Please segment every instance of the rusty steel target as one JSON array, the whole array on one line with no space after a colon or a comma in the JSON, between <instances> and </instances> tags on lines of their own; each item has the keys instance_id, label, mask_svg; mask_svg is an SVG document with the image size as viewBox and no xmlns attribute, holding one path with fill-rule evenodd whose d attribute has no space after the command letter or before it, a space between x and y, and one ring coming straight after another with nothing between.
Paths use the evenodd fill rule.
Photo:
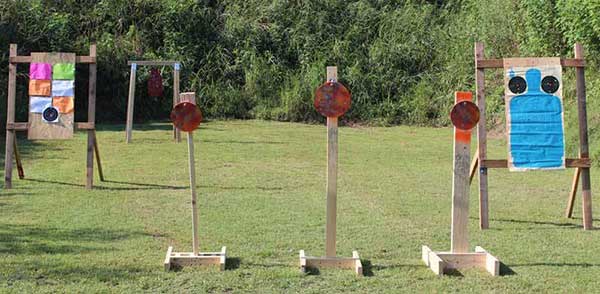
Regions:
<instances>
[{"instance_id":1,"label":"rusty steel target","mask_svg":"<svg viewBox=\"0 0 600 294\"><path fill-rule=\"evenodd\" d=\"M459 129L464 130L469 130L473 128L478 122L480 117L480 112L478 106L474 103L470 101L462 101L455 104L452 109L450 113L450 117L453 125Z\"/></svg>"},{"instance_id":2,"label":"rusty steel target","mask_svg":"<svg viewBox=\"0 0 600 294\"><path fill-rule=\"evenodd\" d=\"M339 117L348 111L351 105L351 95L348 89L341 83L333 81L329 81L318 87L315 93L314 105L317 111L324 116L329 117Z\"/></svg>"},{"instance_id":3,"label":"rusty steel target","mask_svg":"<svg viewBox=\"0 0 600 294\"><path fill-rule=\"evenodd\" d=\"M174 106L170 115L170 118L173 124L179 129L186 132L191 132L195 130L200 124L202 120L202 114L199 108L195 104L188 102L181 102Z\"/></svg>"}]
</instances>

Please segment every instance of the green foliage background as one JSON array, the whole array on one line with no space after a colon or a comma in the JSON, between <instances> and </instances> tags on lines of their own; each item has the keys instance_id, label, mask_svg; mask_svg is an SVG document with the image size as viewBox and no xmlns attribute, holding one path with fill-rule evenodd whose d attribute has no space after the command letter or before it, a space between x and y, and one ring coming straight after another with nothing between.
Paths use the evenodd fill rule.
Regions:
<instances>
[{"instance_id":1,"label":"green foliage background","mask_svg":"<svg viewBox=\"0 0 600 294\"><path fill-rule=\"evenodd\" d=\"M102 122L123 122L125 116L129 71L127 59L176 59L182 61L182 90L197 92L205 116L213 118L253 118L306 122L323 120L312 108L312 92L324 79L326 65L338 65L341 80L353 93L353 105L344 121L387 125L396 124L442 125L448 123L447 114L454 90L474 90L473 43L478 40L485 44L487 56L499 57L518 56L572 56L572 44L582 42L587 51L588 97L593 111L600 92L600 77L596 72L600 59L600 1L594 0L492 0L488 1L466 0L433 1L401 0L360 0L352 1L330 0L241 0L219 1L167 0L57 1L48 0L0 1L0 85L6 85L8 44L19 44L19 54L25 55L32 51L71 51L87 55L89 43L97 41L99 58L97 121ZM153 98L146 95L147 69L138 70L135 119L139 122L166 118L169 112L172 81L171 69L164 67L165 98ZM490 122L501 121L503 109L501 73L491 71L488 79ZM18 106L26 105L26 66L21 66L18 93ZM78 91L85 97L87 74L79 74ZM574 89L566 84L566 100L574 101ZM26 115L27 107L19 107L18 118ZM76 107L85 109L85 99L78 99ZM0 97L5 97L7 87L1 86ZM593 123L598 122L594 112L589 117ZM572 80L573 74L567 71L566 81ZM78 111L81 120L86 115L85 111Z\"/></svg>"}]
</instances>

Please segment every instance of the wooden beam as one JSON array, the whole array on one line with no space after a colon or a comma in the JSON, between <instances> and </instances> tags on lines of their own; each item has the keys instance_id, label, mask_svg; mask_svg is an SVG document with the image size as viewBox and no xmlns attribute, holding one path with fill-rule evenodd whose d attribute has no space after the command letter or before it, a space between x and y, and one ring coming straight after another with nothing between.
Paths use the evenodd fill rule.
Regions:
<instances>
[{"instance_id":1,"label":"wooden beam","mask_svg":"<svg viewBox=\"0 0 600 294\"><path fill-rule=\"evenodd\" d=\"M173 85L173 108L180 100L180 65L181 64L177 63L174 65L173 76L174 80ZM181 142L181 134L180 130L175 127L175 125L173 125L173 132L174 138L177 142Z\"/></svg>"},{"instance_id":2,"label":"wooden beam","mask_svg":"<svg viewBox=\"0 0 600 294\"><path fill-rule=\"evenodd\" d=\"M16 135L13 141L14 154L18 172L19 179L24 179L24 172L21 160L20 153L18 149L17 142L17 138Z\"/></svg>"},{"instance_id":3,"label":"wooden beam","mask_svg":"<svg viewBox=\"0 0 600 294\"><path fill-rule=\"evenodd\" d=\"M141 66L175 66L176 63L180 64L181 62L173 60L159 61L137 61L133 60L135 61L128 61L127 64L130 65L134 64L134 63Z\"/></svg>"},{"instance_id":4,"label":"wooden beam","mask_svg":"<svg viewBox=\"0 0 600 294\"><path fill-rule=\"evenodd\" d=\"M476 59L476 69L497 68L503 68L503 59ZM585 60L577 58L571 59L566 59L562 58L561 61L561 67L571 67L582 68L586 66Z\"/></svg>"},{"instance_id":5,"label":"wooden beam","mask_svg":"<svg viewBox=\"0 0 600 294\"><path fill-rule=\"evenodd\" d=\"M570 192L566 210L566 214L565 212L567 218L571 218L572 216L574 204L577 192L578 185L581 173L581 168L576 168L572 182L571 190Z\"/></svg>"},{"instance_id":6,"label":"wooden beam","mask_svg":"<svg viewBox=\"0 0 600 294\"><path fill-rule=\"evenodd\" d=\"M579 130L579 138L580 148L579 153L581 158L589 158L588 133L586 101L586 89L584 68L579 66L576 70L576 90L578 110ZM583 225L585 230L589 230L593 229L592 219L592 209L591 188L590 171L590 167L584 167L581 172L582 192L582 197ZM574 45L574 57L578 59L584 59L584 54L582 45L578 43Z\"/></svg>"},{"instance_id":7,"label":"wooden beam","mask_svg":"<svg viewBox=\"0 0 600 294\"><path fill-rule=\"evenodd\" d=\"M591 162L589 158L566 158L565 161L565 166L568 168L582 168L586 167L587 168L591 167ZM481 166L487 168L507 168L508 164L507 160L486 159L482 162Z\"/></svg>"},{"instance_id":8,"label":"wooden beam","mask_svg":"<svg viewBox=\"0 0 600 294\"><path fill-rule=\"evenodd\" d=\"M95 123L93 122L76 122L75 124L75 128L81 130L95 130Z\"/></svg>"},{"instance_id":9,"label":"wooden beam","mask_svg":"<svg viewBox=\"0 0 600 294\"><path fill-rule=\"evenodd\" d=\"M477 132L478 160L480 164L479 173L479 207L480 229L485 229L489 228L489 220L488 214L489 210L488 205L488 185L487 168L482 163L487 159L487 141L486 118L485 85L485 74L483 68L478 68L476 64L475 72L476 84L476 91L477 105L480 111L480 119L477 128ZM483 43L475 43L475 48L474 53L476 61L484 59L484 47Z\"/></svg>"},{"instance_id":10,"label":"wooden beam","mask_svg":"<svg viewBox=\"0 0 600 294\"><path fill-rule=\"evenodd\" d=\"M132 139L133 117L134 108L135 92L136 76L137 64L131 64L130 75L129 87L128 98L127 110L126 125L126 143L130 143Z\"/></svg>"},{"instance_id":11,"label":"wooden beam","mask_svg":"<svg viewBox=\"0 0 600 294\"><path fill-rule=\"evenodd\" d=\"M95 64L96 62L96 57L94 56L76 56L75 61L76 59L76 63L85 64ZM9 58L9 62L12 63L31 63L32 61L32 57L30 56L14 56Z\"/></svg>"},{"instance_id":12,"label":"wooden beam","mask_svg":"<svg viewBox=\"0 0 600 294\"><path fill-rule=\"evenodd\" d=\"M96 160L98 171L99 177L101 181L105 181L104 177L103 172L99 150L98 144L96 131L94 130L93 129L94 148L94 152Z\"/></svg>"},{"instance_id":13,"label":"wooden beam","mask_svg":"<svg viewBox=\"0 0 600 294\"><path fill-rule=\"evenodd\" d=\"M477 171L479 166L479 162L478 157L479 157L478 152L478 150L476 150L471 162L470 166L469 179L469 184L471 184L474 177Z\"/></svg>"}]
</instances>

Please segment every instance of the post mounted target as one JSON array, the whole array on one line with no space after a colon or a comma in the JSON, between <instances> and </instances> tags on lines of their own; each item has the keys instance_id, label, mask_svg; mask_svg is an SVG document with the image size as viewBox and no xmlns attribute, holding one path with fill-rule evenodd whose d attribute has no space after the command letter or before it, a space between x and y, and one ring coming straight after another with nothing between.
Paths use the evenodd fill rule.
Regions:
<instances>
[{"instance_id":1,"label":"post mounted target","mask_svg":"<svg viewBox=\"0 0 600 294\"><path fill-rule=\"evenodd\" d=\"M347 112L351 105L351 94L345 86L338 82L332 81L328 81L316 89L315 96L314 105L317 111L324 116L329 117L338 117Z\"/></svg>"},{"instance_id":2,"label":"post mounted target","mask_svg":"<svg viewBox=\"0 0 600 294\"><path fill-rule=\"evenodd\" d=\"M200 124L202 120L202 115L200 110L195 104L188 102L181 102L174 106L170 115L170 120L171 118L173 124L179 129L186 132L191 132L195 130Z\"/></svg>"},{"instance_id":3,"label":"post mounted target","mask_svg":"<svg viewBox=\"0 0 600 294\"><path fill-rule=\"evenodd\" d=\"M477 105L470 101L462 101L455 104L452 109L450 113L450 117L453 125L459 129L464 130L470 130L478 123L480 116L479 107L478 109Z\"/></svg>"}]
</instances>

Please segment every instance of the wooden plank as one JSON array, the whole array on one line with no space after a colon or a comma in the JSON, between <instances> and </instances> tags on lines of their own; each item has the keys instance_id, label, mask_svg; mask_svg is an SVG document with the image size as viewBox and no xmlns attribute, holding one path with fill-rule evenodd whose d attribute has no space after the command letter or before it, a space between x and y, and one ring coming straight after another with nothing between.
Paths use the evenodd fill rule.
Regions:
<instances>
[{"instance_id":1,"label":"wooden plank","mask_svg":"<svg viewBox=\"0 0 600 294\"><path fill-rule=\"evenodd\" d=\"M181 62L175 60L155 61L143 61L133 60L126 63L129 65L131 65L135 63L135 64L143 66L174 66L174 64L179 63Z\"/></svg>"},{"instance_id":2,"label":"wooden plank","mask_svg":"<svg viewBox=\"0 0 600 294\"><path fill-rule=\"evenodd\" d=\"M312 257L309 256L305 257L306 263L306 267L311 268L335 268L352 269L356 269L356 258L331 257Z\"/></svg>"},{"instance_id":3,"label":"wooden plank","mask_svg":"<svg viewBox=\"0 0 600 294\"><path fill-rule=\"evenodd\" d=\"M180 66L178 62L174 67L173 72L174 77L173 92L173 108L180 100ZM177 142L181 142L181 134L180 130L173 125L173 132L174 138ZM194 97L194 104L195 102L195 94Z\"/></svg>"},{"instance_id":4,"label":"wooden plank","mask_svg":"<svg viewBox=\"0 0 600 294\"><path fill-rule=\"evenodd\" d=\"M566 210L566 214L565 212L567 218L571 218L572 216L574 204L576 197L578 185L581 173L581 168L576 168L572 182L571 190L570 192Z\"/></svg>"},{"instance_id":5,"label":"wooden plank","mask_svg":"<svg viewBox=\"0 0 600 294\"><path fill-rule=\"evenodd\" d=\"M131 64L130 75L129 87L128 100L127 108L126 129L126 143L130 143L132 138L132 130L133 118L134 106L135 94L136 74L137 64Z\"/></svg>"},{"instance_id":6,"label":"wooden plank","mask_svg":"<svg viewBox=\"0 0 600 294\"><path fill-rule=\"evenodd\" d=\"M500 274L500 264L499 260L484 249L480 246L476 246L475 248L475 252L480 253L484 253L486 256L485 269L493 276L499 276Z\"/></svg>"},{"instance_id":7,"label":"wooden plank","mask_svg":"<svg viewBox=\"0 0 600 294\"><path fill-rule=\"evenodd\" d=\"M169 271L171 267L171 263L170 259L172 254L173 247L171 246L168 247L168 248L164 262L164 267L166 271Z\"/></svg>"},{"instance_id":8,"label":"wooden plank","mask_svg":"<svg viewBox=\"0 0 600 294\"><path fill-rule=\"evenodd\" d=\"M179 97L178 101L183 102L188 102L194 104L196 104L195 92L186 92L180 94L180 99Z\"/></svg>"},{"instance_id":9,"label":"wooden plank","mask_svg":"<svg viewBox=\"0 0 600 294\"><path fill-rule=\"evenodd\" d=\"M479 173L479 207L480 229L485 229L489 228L488 211L488 176L487 168L482 163L486 160L487 154L487 142L486 119L485 86L485 77L484 68L476 68L476 92L477 102L480 112L480 118L477 129L478 160L480 164ZM484 45L481 43L475 43L475 59L476 61L484 59Z\"/></svg>"},{"instance_id":10,"label":"wooden plank","mask_svg":"<svg viewBox=\"0 0 600 294\"><path fill-rule=\"evenodd\" d=\"M76 122L75 124L75 128L81 130L95 130L95 122Z\"/></svg>"},{"instance_id":11,"label":"wooden plank","mask_svg":"<svg viewBox=\"0 0 600 294\"><path fill-rule=\"evenodd\" d=\"M187 132L188 150L190 186L191 190L192 216L193 250L193 254L197 255L199 250L198 229L198 214L196 200L197 199L196 192L195 164L194 153L193 132Z\"/></svg>"},{"instance_id":12,"label":"wooden plank","mask_svg":"<svg viewBox=\"0 0 600 294\"><path fill-rule=\"evenodd\" d=\"M70 139L73 137L74 127L74 113L63 113L59 115L58 123L48 123L43 121L41 113L37 113L29 112L28 117L28 140L63 139ZM41 62L53 64L58 63L75 63L76 55L75 53L67 53L59 52L47 53L31 53L32 62Z\"/></svg>"},{"instance_id":13,"label":"wooden plank","mask_svg":"<svg viewBox=\"0 0 600 294\"><path fill-rule=\"evenodd\" d=\"M503 59L476 59L476 69L497 68L503 68ZM571 59L566 58L561 59L561 66L566 67L585 67L586 65L585 60L577 58Z\"/></svg>"},{"instance_id":14,"label":"wooden plank","mask_svg":"<svg viewBox=\"0 0 600 294\"><path fill-rule=\"evenodd\" d=\"M566 158L565 161L565 166L568 168L582 168L587 167L587 168L591 167L591 160L588 158ZM507 168L508 164L507 160L485 159L481 165L486 168Z\"/></svg>"},{"instance_id":15,"label":"wooden plank","mask_svg":"<svg viewBox=\"0 0 600 294\"><path fill-rule=\"evenodd\" d=\"M14 153L15 159L17 166L18 173L19 179L24 179L24 172L22 164L19 150L17 144L17 138L15 135L13 142Z\"/></svg>"},{"instance_id":16,"label":"wooden plank","mask_svg":"<svg viewBox=\"0 0 600 294\"><path fill-rule=\"evenodd\" d=\"M468 236L469 193L469 177L470 159L471 130L462 130L455 127L454 132L453 176L452 197L452 212L451 235L451 252L456 253L463 253L468 252L469 245ZM472 101L472 94L469 92L455 92L455 103L466 101Z\"/></svg>"},{"instance_id":17,"label":"wooden plank","mask_svg":"<svg viewBox=\"0 0 600 294\"><path fill-rule=\"evenodd\" d=\"M99 150L98 144L96 131L94 130L93 129L94 148L94 152L96 160L99 176L100 180L102 181L106 180L104 178Z\"/></svg>"},{"instance_id":18,"label":"wooden plank","mask_svg":"<svg viewBox=\"0 0 600 294\"><path fill-rule=\"evenodd\" d=\"M14 56L9 58L9 62L12 63L31 63L33 59L32 58L31 56ZM96 57L86 56L76 56L75 59L75 63L86 64L92 64L96 63Z\"/></svg>"},{"instance_id":19,"label":"wooden plank","mask_svg":"<svg viewBox=\"0 0 600 294\"><path fill-rule=\"evenodd\" d=\"M437 275L441 277L443 275L446 264L443 259L438 256L435 251L430 251L429 254L428 259L428 263L431 270Z\"/></svg>"},{"instance_id":20,"label":"wooden plank","mask_svg":"<svg viewBox=\"0 0 600 294\"><path fill-rule=\"evenodd\" d=\"M96 90L97 64L89 64L89 70L88 97L88 123L95 123ZM93 189L93 174L94 152L95 130L87 130L87 147L86 170L86 189ZM91 43L90 48L90 56L96 57L96 45Z\"/></svg>"},{"instance_id":21,"label":"wooden plank","mask_svg":"<svg viewBox=\"0 0 600 294\"><path fill-rule=\"evenodd\" d=\"M355 272L358 276L362 276L363 274L363 269L359 254L358 253L356 250L352 252L352 257L355 261Z\"/></svg>"},{"instance_id":22,"label":"wooden plank","mask_svg":"<svg viewBox=\"0 0 600 294\"><path fill-rule=\"evenodd\" d=\"M16 85L16 79L17 65L13 63L9 63L8 91L7 94L7 125L14 123L15 111ZM12 158L14 150L15 131L7 129L6 132L5 155L5 171L4 169L5 182L4 189L12 189L12 175L13 163ZM10 44L9 55L11 57L17 56L17 44Z\"/></svg>"},{"instance_id":23,"label":"wooden plank","mask_svg":"<svg viewBox=\"0 0 600 294\"><path fill-rule=\"evenodd\" d=\"M445 268L450 269L460 269L480 267L481 268L485 268L486 262L486 253L445 253L437 252L437 256L443 260L445 264Z\"/></svg>"},{"instance_id":24,"label":"wooden plank","mask_svg":"<svg viewBox=\"0 0 600 294\"><path fill-rule=\"evenodd\" d=\"M15 122L11 123L7 123L6 129L8 130L23 131L28 129L28 123L26 122Z\"/></svg>"},{"instance_id":25,"label":"wooden plank","mask_svg":"<svg viewBox=\"0 0 600 294\"><path fill-rule=\"evenodd\" d=\"M326 257L336 257L336 225L337 203L337 171L338 149L338 117L328 117L327 121L327 190L326 243ZM327 67L327 79L328 81L332 80L337 81L337 67Z\"/></svg>"},{"instance_id":26,"label":"wooden plank","mask_svg":"<svg viewBox=\"0 0 600 294\"><path fill-rule=\"evenodd\" d=\"M478 154L478 150L476 150L471 162L469 176L469 184L471 184L474 177L478 169L479 165Z\"/></svg>"},{"instance_id":27,"label":"wooden plank","mask_svg":"<svg viewBox=\"0 0 600 294\"><path fill-rule=\"evenodd\" d=\"M76 56L76 63L87 64L96 64L97 60L96 56Z\"/></svg>"},{"instance_id":28,"label":"wooden plank","mask_svg":"<svg viewBox=\"0 0 600 294\"><path fill-rule=\"evenodd\" d=\"M578 110L580 148L579 153L581 158L589 158L588 133L586 99L586 89L584 68L579 66L576 70L576 90ZM585 230L589 230L593 229L592 216L591 182L590 177L590 167L586 167L582 168L581 175L582 188L583 224ZM574 47L575 55L574 53L576 59L584 59L584 54L582 45L578 43Z\"/></svg>"}]
</instances>

